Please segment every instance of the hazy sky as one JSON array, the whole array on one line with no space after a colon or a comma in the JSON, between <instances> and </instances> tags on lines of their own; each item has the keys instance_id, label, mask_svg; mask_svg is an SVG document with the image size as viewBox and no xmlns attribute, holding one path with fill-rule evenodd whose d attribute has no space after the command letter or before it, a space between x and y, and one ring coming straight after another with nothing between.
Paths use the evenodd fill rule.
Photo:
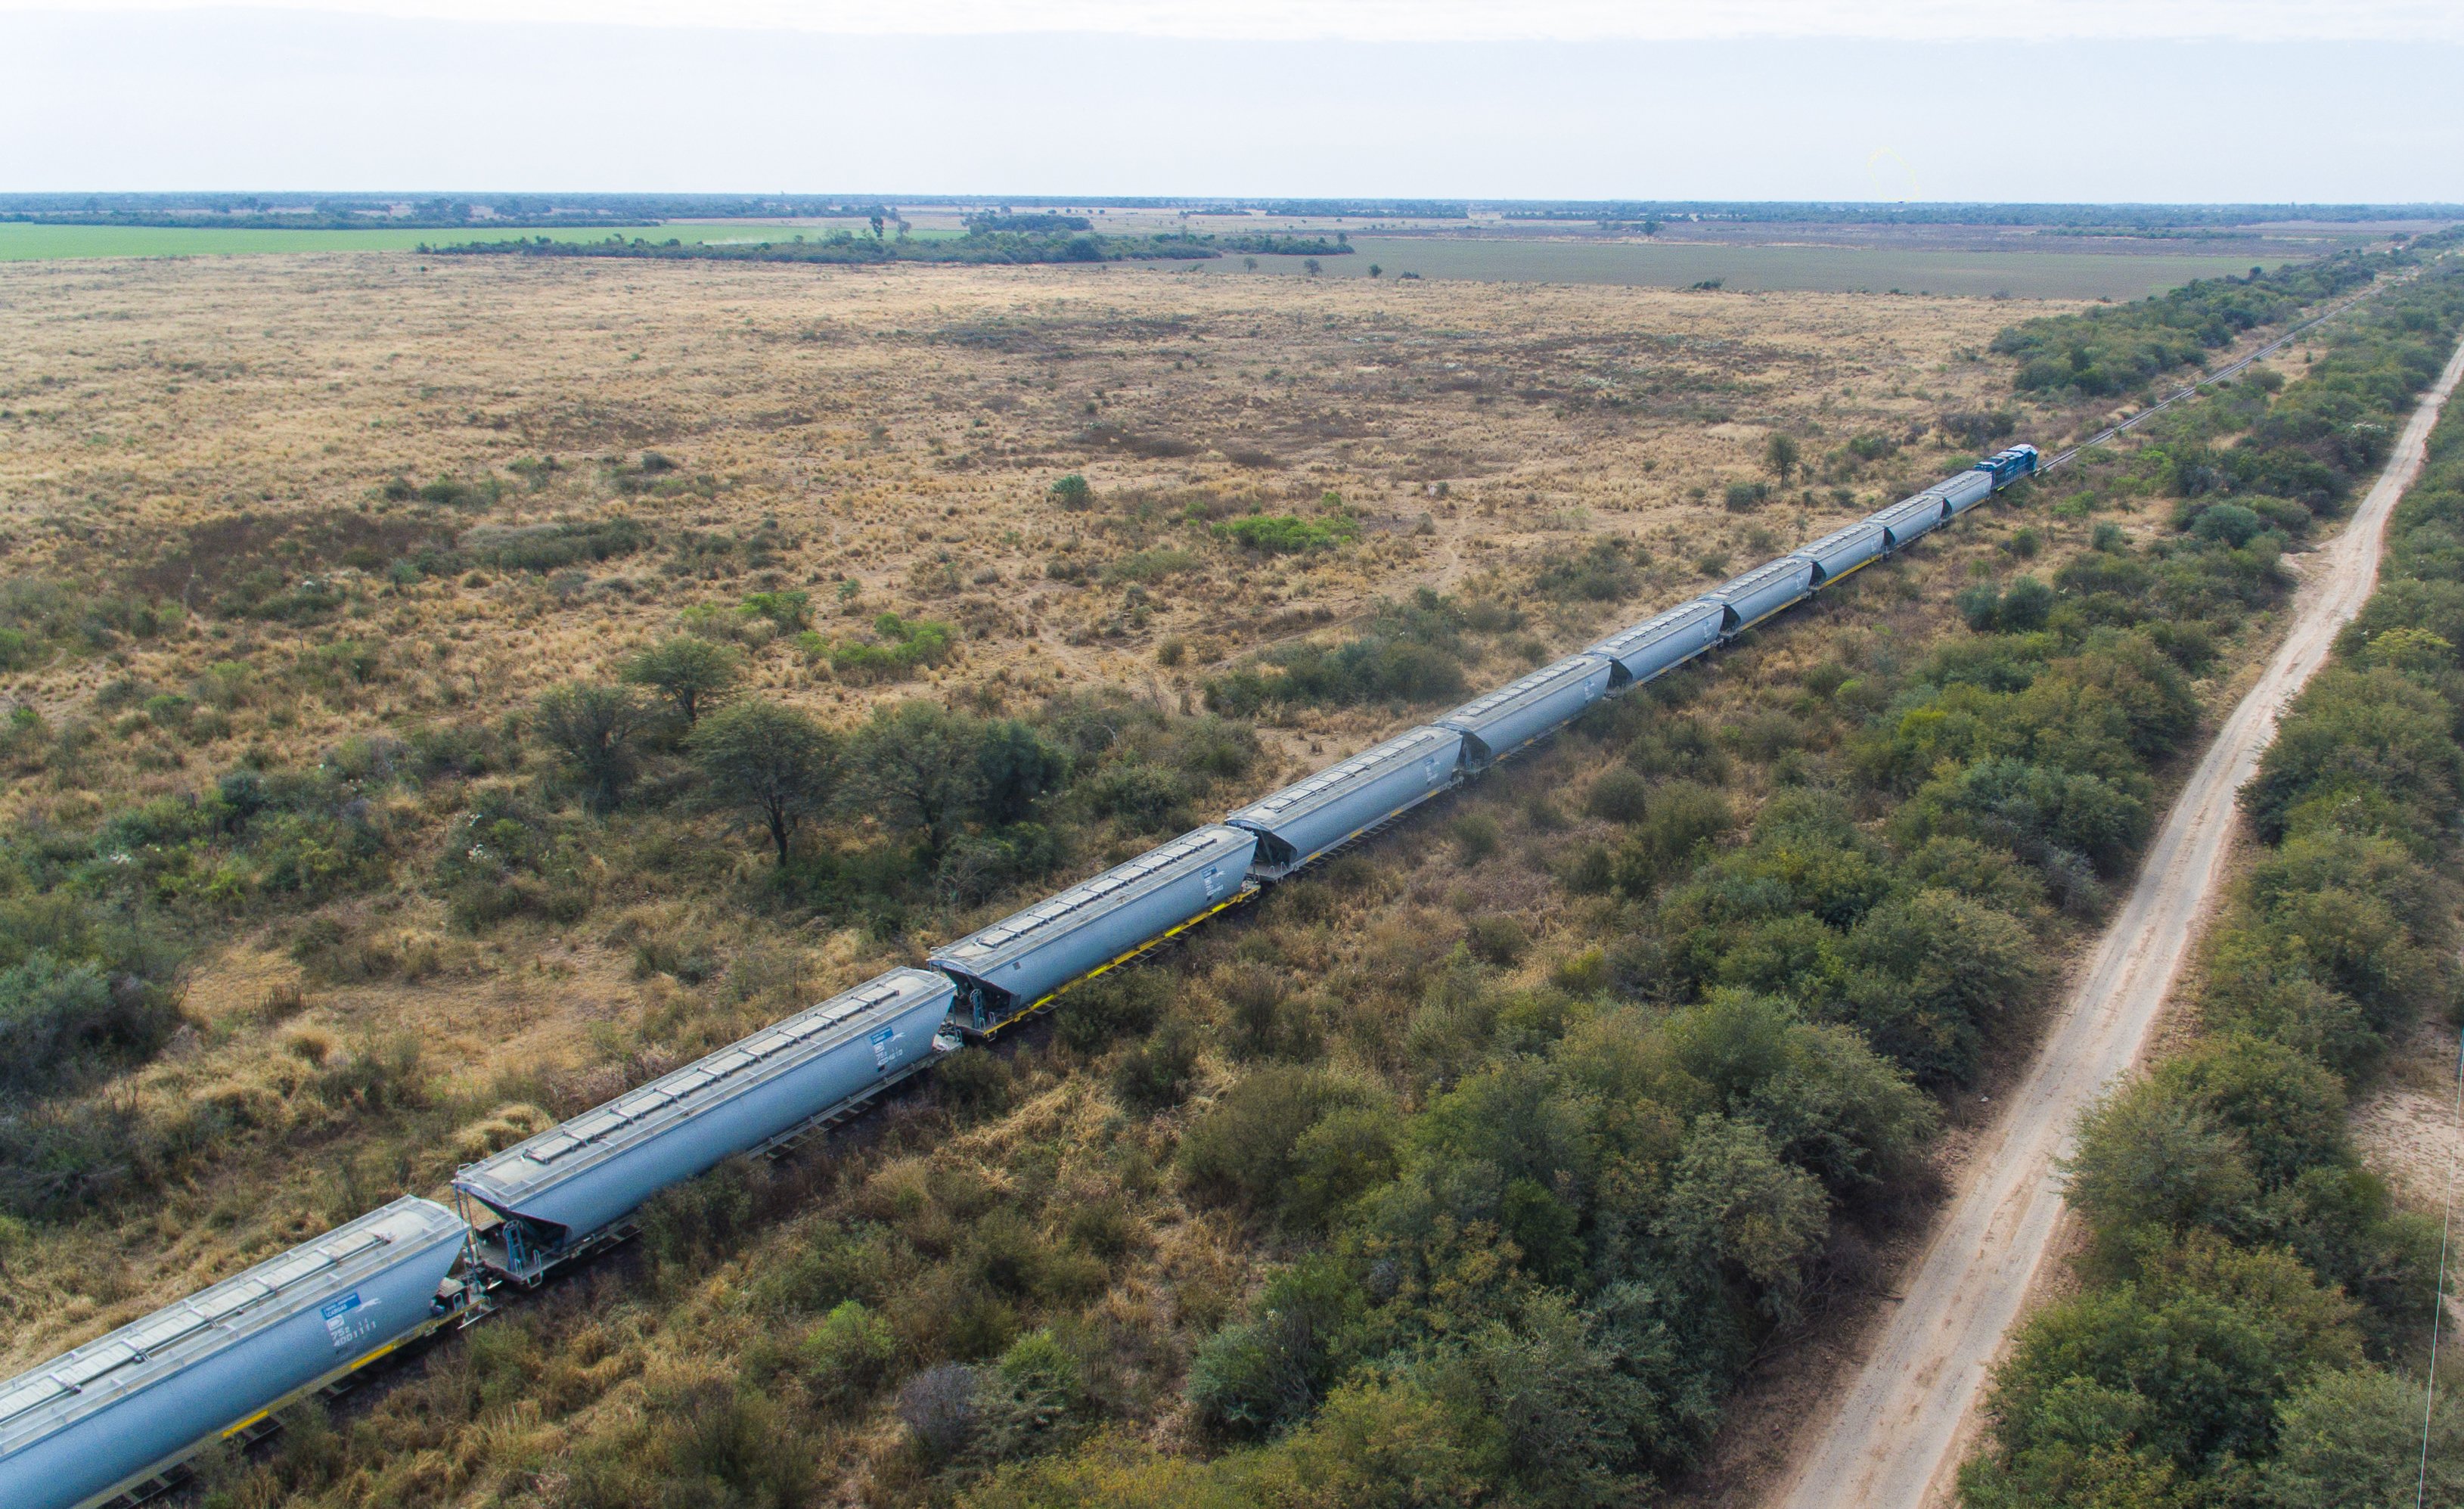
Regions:
<instances>
[{"instance_id":1,"label":"hazy sky","mask_svg":"<svg viewBox=\"0 0 2464 1509\"><path fill-rule=\"evenodd\" d=\"M1993 6L1940 0L1750 0L1744 4L1632 5L1596 0L348 0L236 10L164 0L108 5L0 3L0 189L539 189L931 193L2121 200L2464 200L2464 0L2013 0Z\"/></svg>"},{"instance_id":2,"label":"hazy sky","mask_svg":"<svg viewBox=\"0 0 2464 1509\"><path fill-rule=\"evenodd\" d=\"M1611 0L278 0L271 9L403 17L810 31L860 34L972 34L1058 32L1218 38L1427 41L1480 39L1708 39L1751 36L1842 35L1921 41L1970 38L2152 38L2464 40L2464 10L2449 0L1692 0L1688 3ZM217 9L188 0L47 5L0 0L0 9L102 13Z\"/></svg>"}]
</instances>

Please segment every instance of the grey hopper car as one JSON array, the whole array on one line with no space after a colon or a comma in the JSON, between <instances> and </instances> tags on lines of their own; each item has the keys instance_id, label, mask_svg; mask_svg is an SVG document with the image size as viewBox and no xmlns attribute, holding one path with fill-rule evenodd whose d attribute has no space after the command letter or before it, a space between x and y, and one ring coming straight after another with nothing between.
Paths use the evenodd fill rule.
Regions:
<instances>
[{"instance_id":1,"label":"grey hopper car","mask_svg":"<svg viewBox=\"0 0 2464 1509\"><path fill-rule=\"evenodd\" d=\"M1809 595L1813 585L1814 567L1811 562L1792 557L1782 557L1750 570L1705 595L1727 609L1722 638L1731 637Z\"/></svg>"},{"instance_id":2,"label":"grey hopper car","mask_svg":"<svg viewBox=\"0 0 2464 1509\"><path fill-rule=\"evenodd\" d=\"M1225 821L1261 836L1253 871L1265 878L1281 878L1360 833L1456 784L1465 739L1458 730L1423 725L1375 746L1230 814Z\"/></svg>"},{"instance_id":3,"label":"grey hopper car","mask_svg":"<svg viewBox=\"0 0 2464 1509\"><path fill-rule=\"evenodd\" d=\"M1928 490L1944 499L1947 516L1954 517L1964 513L1991 496L1994 489L1992 474L1971 469L1946 479Z\"/></svg>"},{"instance_id":4,"label":"grey hopper car","mask_svg":"<svg viewBox=\"0 0 2464 1509\"><path fill-rule=\"evenodd\" d=\"M460 1303L460 1286L439 1293L466 1244L466 1227L451 1211L426 1200L406 1197L0 1385L0 1503L14 1509L59 1509L94 1501L171 1468L209 1438L243 1428L298 1393L339 1376L451 1318Z\"/></svg>"},{"instance_id":5,"label":"grey hopper car","mask_svg":"<svg viewBox=\"0 0 2464 1509\"><path fill-rule=\"evenodd\" d=\"M1815 568L1812 586L1819 588L1837 581L1878 559L1890 547L1886 534L1881 524L1869 518L1839 529L1792 552L1792 558L1810 562Z\"/></svg>"},{"instance_id":6,"label":"grey hopper car","mask_svg":"<svg viewBox=\"0 0 2464 1509\"><path fill-rule=\"evenodd\" d=\"M1063 986L1130 955L1239 899L1248 887L1247 872L1259 842L1256 833L1223 825L1199 829L934 952L929 963L959 984L962 1022L987 1032L1030 1010Z\"/></svg>"},{"instance_id":7,"label":"grey hopper car","mask_svg":"<svg viewBox=\"0 0 2464 1509\"><path fill-rule=\"evenodd\" d=\"M1927 491L1898 502L1871 517L1871 521L1881 526L1887 533L1890 549L1898 550L1942 524L1948 516L1945 500L1938 493Z\"/></svg>"},{"instance_id":8,"label":"grey hopper car","mask_svg":"<svg viewBox=\"0 0 2464 1509\"><path fill-rule=\"evenodd\" d=\"M1717 641L1725 616L1724 605L1708 599L1697 599L1661 612L1590 647L1585 653L1609 659L1614 665L1613 687L1645 682L1711 647Z\"/></svg>"},{"instance_id":9,"label":"grey hopper car","mask_svg":"<svg viewBox=\"0 0 2464 1509\"><path fill-rule=\"evenodd\" d=\"M1437 721L1437 725L1465 735L1464 763L1469 768L1482 769L1569 721L1608 693L1615 668L1608 659L1583 652L1537 671L1458 708Z\"/></svg>"},{"instance_id":10,"label":"grey hopper car","mask_svg":"<svg viewBox=\"0 0 2464 1509\"><path fill-rule=\"evenodd\" d=\"M462 1170L453 1181L457 1196L477 1201L503 1219L475 1237L482 1263L528 1285L661 1190L829 1113L854 1104L932 1060L936 1032L948 1017L956 988L941 975L917 968L893 969Z\"/></svg>"}]
</instances>

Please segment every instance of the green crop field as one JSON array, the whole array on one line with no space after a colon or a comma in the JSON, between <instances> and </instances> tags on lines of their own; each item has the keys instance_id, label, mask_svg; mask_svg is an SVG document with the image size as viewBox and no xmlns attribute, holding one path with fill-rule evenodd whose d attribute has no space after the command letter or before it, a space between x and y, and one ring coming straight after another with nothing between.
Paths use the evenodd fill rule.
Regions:
<instances>
[{"instance_id":1,"label":"green crop field","mask_svg":"<svg viewBox=\"0 0 2464 1509\"><path fill-rule=\"evenodd\" d=\"M1811 246L1751 246L1540 239L1354 236L1353 256L1320 258L1324 277L1365 277L1374 263L1388 277L1414 271L1428 278L1683 287L1715 278L1728 289L1888 292L2074 299L2135 299L2200 277L2247 271L2247 257L2189 255L1947 251ZM1259 257L1258 272L1303 273L1299 257ZM1210 273L1245 270L1240 257L1189 265Z\"/></svg>"},{"instance_id":2,"label":"green crop field","mask_svg":"<svg viewBox=\"0 0 2464 1509\"><path fill-rule=\"evenodd\" d=\"M1869 291L2032 298L2139 298L2200 277L2246 270L2244 256L2150 254L1997 252L1537 239L1355 236L1355 255L1320 258L1324 276L1361 277L1374 263L1389 277L1415 271L1426 278L1682 287L1711 279L1736 290ZM544 234L566 241L597 240L612 233L604 228L521 229L478 226L461 229L264 230L0 224L0 261L62 258L391 251ZM612 233L692 243L730 244L830 234L830 229L722 222L625 228ZM1219 274L1249 271L1243 256L1173 265L1177 268ZM1261 255L1256 272L1306 276L1303 258ZM937 239L960 233L922 229L915 235Z\"/></svg>"}]
</instances>

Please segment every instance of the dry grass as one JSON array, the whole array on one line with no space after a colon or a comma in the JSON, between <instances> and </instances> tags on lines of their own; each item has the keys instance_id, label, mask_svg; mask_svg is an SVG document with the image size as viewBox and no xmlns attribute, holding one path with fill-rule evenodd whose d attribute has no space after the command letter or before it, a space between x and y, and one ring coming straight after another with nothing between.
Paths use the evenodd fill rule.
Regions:
<instances>
[{"instance_id":1,"label":"dry grass","mask_svg":"<svg viewBox=\"0 0 2464 1509\"><path fill-rule=\"evenodd\" d=\"M500 719L561 679L600 675L691 607L781 587L813 591L825 632L848 632L885 609L961 625L959 657L913 683L839 682L782 639L752 647L757 682L838 722L900 695L1018 707L1067 686L1129 685L1185 702L1207 667L1419 587L1493 591L1540 556L1609 531L1641 539L1656 558L1633 601L1537 608L1531 648L1554 651L1698 588L1705 553L1749 565L1943 469L1932 438L1741 516L1719 504L1727 482L1757 476L1764 435L1784 425L1818 458L1859 433L1904 436L1944 411L1988 408L2002 377L1970 354L2022 309L1975 301L1194 278L1162 272L515 264L363 257L0 267L0 520L10 574L155 591L196 607L261 565L341 583L350 606L303 626L189 612L164 633L16 674L7 693L55 722L113 718L94 699L109 683L187 689L216 661L247 660L257 681L218 727L122 730L74 784L22 774L4 795L11 817L73 825L202 785L245 757L303 766L356 735ZM211 942L188 982L190 1033L115 1094L224 1103L255 1134L244 1151L152 1207L39 1232L10 1256L4 1372L98 1333L402 1189L435 1190L457 1162L661 1067L637 1055L646 1020L676 1056L907 955L859 933L783 928L733 914L729 888L757 857L664 849L616 820L596 856L597 909L585 924L461 934L411 885L320 909L395 962L367 980L300 977L294 919ZM1274 930L1286 967L1374 969L1443 951L1473 916L1514 911L1542 946L1586 920L1533 863L1463 874L1429 827L1381 883L1315 926ZM1892 635L1935 622L1989 532L1849 592L1860 628L1767 641L1726 664L1721 705L1785 700L1813 658L1889 653ZM1111 1305L1178 1335L1237 1299L1245 1262L1233 1235L1114 1167L1153 1242L1116 1275ZM383 566L423 538L619 513L648 523L653 545L565 580L500 568L397 585ZM1172 520L1193 505L1309 512L1331 490L1363 521L1360 543L1320 556L1249 560ZM654 935L791 959L790 972L696 990L635 967L635 941ZM372 1133L333 1072L408 1037L434 1092ZM1032 1071L1034 1141L1082 1142L1136 1164L1066 1064ZM1508 856L1532 839L1532 803L1580 788L1604 758L1568 753L1498 784ZM1296 719L1260 785L1388 732L1381 713ZM496 474L509 487L484 511L385 502L381 483ZM1198 557L1133 604L1100 565L1160 544ZM383 666L363 683L284 672L341 637L377 647ZM439 834L464 794L398 797L389 820ZM676 547L691 534L770 544L708 567ZM1067 513L1045 491L1070 470L1092 479L1096 508ZM1193 953L1192 978L1238 958L1239 932ZM1095 564L1091 586L1048 577L1056 555ZM545 455L560 468L532 491L512 463ZM1155 649L1177 634L1197 653L1167 670ZM676 467L644 478L645 450ZM626 484L682 480L668 498Z\"/></svg>"},{"instance_id":2,"label":"dry grass","mask_svg":"<svg viewBox=\"0 0 2464 1509\"><path fill-rule=\"evenodd\" d=\"M368 257L7 269L0 321L17 360L0 425L0 504L20 562L161 548L173 532L244 513L261 523L357 509L386 477L467 476L548 455L569 470L484 519L500 525L613 505L593 460L657 449L717 494L633 504L657 529L751 530L770 517L794 539L774 569L785 581L862 578L866 607L926 606L904 591L918 563L1001 573L979 596L1036 613L1046 648L1099 605L1041 579L1045 561L1071 541L1105 553L1118 533L1049 506L1042 490L1060 472L1082 469L1106 499L1257 499L1274 507L1338 490L1364 514L1372 544L1341 562L1244 575L1214 563L1125 654L1232 608L1216 629L1237 647L1265 604L1336 607L1585 527L1703 529L1687 490L1757 475L1764 429L1781 423L1831 444L1985 404L1994 369L1962 359L2015 313L2012 305L1804 296L1221 282L1140 271L818 271L780 268L502 266ZM574 669L608 637L646 631L691 598L691 579L653 580L643 601L591 602L586 636L514 637L489 648L523 680ZM478 591L418 608L468 622L518 617L520 606ZM1104 655L1075 655L1075 674L1120 673ZM1802 506L1761 521L1789 535ZM972 657L967 676L1001 668L999 655ZM182 560L158 584L177 596Z\"/></svg>"},{"instance_id":3,"label":"dry grass","mask_svg":"<svg viewBox=\"0 0 2464 1509\"><path fill-rule=\"evenodd\" d=\"M447 712L463 719L523 705L551 681L600 673L687 608L781 585L814 591L826 633L857 634L884 609L955 621L965 634L958 661L926 676L926 690L1031 696L1069 685L1134 686L1183 698L1207 665L1423 584L1445 589L1599 530L1639 537L1663 558L1650 601L1691 587L1697 560L1784 548L1939 468L1930 444L1740 518L1718 506L1727 482L1756 477L1766 431L1785 425L1815 457L1859 434L1902 435L1946 411L1989 407L1995 368L1972 358L2014 305L1809 295L1710 295L1608 289L1318 285L1108 271L533 266L366 257L23 266L0 271L0 329L18 361L0 397L0 530L18 572L132 574L142 588L198 606L265 564L378 588L341 627L384 645L393 674L337 710L309 699L230 738L282 757L317 752L356 729ZM651 525L654 549L552 579L517 571L385 588L369 573L418 543L615 511ZM176 688L215 658L290 651L334 632L200 626L115 665L89 659L21 678L11 694L57 721L115 676ZM1362 542L1331 555L1248 561L1172 521L1190 508L1310 512L1332 490L1361 516ZM474 478L540 456L561 469L488 511L427 510L371 502L385 478ZM840 718L912 688L833 684L781 642L756 657L759 680ZM1195 564L1137 588L1102 583L1102 566L1145 546L1197 544ZM1069 470L1094 481L1097 508L1066 513L1045 492ZM750 542L766 534L763 553L705 566L686 537ZM657 479L624 475L649 449L677 464ZM1154 651L1176 636L1194 653L1167 674ZM1085 586L1051 578L1054 561L1089 569ZM627 481L682 488L671 498L618 491Z\"/></svg>"}]
</instances>

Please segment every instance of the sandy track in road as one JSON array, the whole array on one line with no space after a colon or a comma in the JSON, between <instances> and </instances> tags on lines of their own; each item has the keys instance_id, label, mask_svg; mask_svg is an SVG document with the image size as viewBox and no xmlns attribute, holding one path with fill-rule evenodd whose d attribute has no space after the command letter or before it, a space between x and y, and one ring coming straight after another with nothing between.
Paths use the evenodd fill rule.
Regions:
<instances>
[{"instance_id":1,"label":"sandy track in road","mask_svg":"<svg viewBox=\"0 0 2464 1509\"><path fill-rule=\"evenodd\" d=\"M2210 897L2234 821L2234 794L2255 770L2284 706L2325 659L2335 636L2375 588L2384 529L2393 505L2421 469L2430 427L2464 371L2462 345L2416 410L2383 472L2343 533L2311 559L2286 641L2231 715L2169 811L2137 883L2052 1023L2038 1057L1980 1146L1963 1188L1945 1213L1905 1290L1833 1417L1808 1427L1818 1431L1771 1501L1799 1509L1844 1505L1916 1506L1950 1495L1963 1420L1978 1403L1988 1371L2046 1253L2062 1207L2057 1170L2079 1113L2133 1064L2168 993Z\"/></svg>"}]
</instances>

